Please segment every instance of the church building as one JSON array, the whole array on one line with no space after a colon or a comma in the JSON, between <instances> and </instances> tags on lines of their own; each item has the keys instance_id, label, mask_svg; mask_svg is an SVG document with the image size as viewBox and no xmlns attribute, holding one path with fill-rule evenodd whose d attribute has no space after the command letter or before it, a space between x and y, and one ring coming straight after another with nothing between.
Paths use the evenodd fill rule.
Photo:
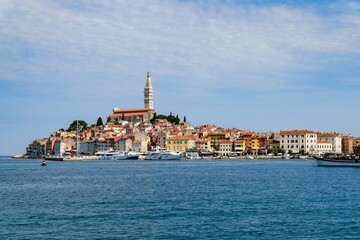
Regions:
<instances>
[{"instance_id":1,"label":"church building","mask_svg":"<svg viewBox=\"0 0 360 240\"><path fill-rule=\"evenodd\" d=\"M142 108L124 109L115 108L114 107L113 112L109 117L111 121L114 121L123 120L131 122L137 122L141 121L148 122L153 118L155 112L154 107L153 90L150 73L148 72L145 86L144 91L144 107Z\"/></svg>"}]
</instances>

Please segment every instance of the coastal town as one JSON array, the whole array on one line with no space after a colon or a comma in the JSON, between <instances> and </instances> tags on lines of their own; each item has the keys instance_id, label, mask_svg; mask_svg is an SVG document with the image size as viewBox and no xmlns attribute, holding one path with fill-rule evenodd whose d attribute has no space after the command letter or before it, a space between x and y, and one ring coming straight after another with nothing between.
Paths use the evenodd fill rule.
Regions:
<instances>
[{"instance_id":1,"label":"coastal town","mask_svg":"<svg viewBox=\"0 0 360 240\"><path fill-rule=\"evenodd\" d=\"M68 129L60 129L46 138L32 140L26 150L26 154L20 157L37 158L51 155L58 156L75 153L84 156L90 156L112 150L123 152L133 151L145 154L160 149L165 149L169 151L179 153L186 158L258 158L291 156L298 158L315 155L322 155L326 153L345 154L360 154L360 137L355 137L349 134L330 132L321 132L314 130L301 129L297 130L282 130L278 132L257 132L249 130L243 130L236 128L224 128L209 124L194 127L184 116L181 120L178 115L171 113L167 115L157 114L154 107L154 95L151 76L148 72L144 90L144 107L140 108L126 109L114 108L106 118L105 123L100 116L97 123L89 126L83 120L75 120Z\"/></svg>"}]
</instances>

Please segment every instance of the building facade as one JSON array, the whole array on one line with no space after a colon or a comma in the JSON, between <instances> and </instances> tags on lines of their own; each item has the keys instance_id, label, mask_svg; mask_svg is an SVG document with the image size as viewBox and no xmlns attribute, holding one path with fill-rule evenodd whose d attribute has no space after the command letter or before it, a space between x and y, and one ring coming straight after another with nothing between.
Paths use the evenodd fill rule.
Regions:
<instances>
[{"instance_id":1,"label":"building facade","mask_svg":"<svg viewBox=\"0 0 360 240\"><path fill-rule=\"evenodd\" d=\"M318 142L323 141L331 143L332 147L331 152L334 153L341 154L342 152L342 136L341 138L340 134L330 133L317 133L318 137Z\"/></svg>"},{"instance_id":2,"label":"building facade","mask_svg":"<svg viewBox=\"0 0 360 240\"><path fill-rule=\"evenodd\" d=\"M317 145L317 133L313 131L311 131L304 129L306 130L286 130L280 131L280 148L287 153L291 152L292 153L302 153L311 154L316 153Z\"/></svg>"},{"instance_id":3,"label":"building facade","mask_svg":"<svg viewBox=\"0 0 360 240\"><path fill-rule=\"evenodd\" d=\"M194 138L186 136L176 136L167 140L166 149L170 151L179 152L185 152L186 150L193 149L196 147L195 140Z\"/></svg>"}]
</instances>

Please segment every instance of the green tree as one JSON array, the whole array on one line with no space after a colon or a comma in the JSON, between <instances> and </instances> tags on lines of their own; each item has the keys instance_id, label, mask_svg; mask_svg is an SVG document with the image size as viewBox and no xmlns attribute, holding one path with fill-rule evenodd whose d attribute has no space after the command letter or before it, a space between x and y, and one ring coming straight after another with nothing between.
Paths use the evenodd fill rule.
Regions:
<instances>
[{"instance_id":1,"label":"green tree","mask_svg":"<svg viewBox=\"0 0 360 240\"><path fill-rule=\"evenodd\" d=\"M81 120L74 120L73 123L72 122L67 130L68 131L77 131L77 128L80 132L86 130L88 128L88 124L85 121Z\"/></svg>"},{"instance_id":2,"label":"green tree","mask_svg":"<svg viewBox=\"0 0 360 240\"><path fill-rule=\"evenodd\" d=\"M100 116L97 120L96 126L100 126L103 125L103 121L101 117Z\"/></svg>"},{"instance_id":3,"label":"green tree","mask_svg":"<svg viewBox=\"0 0 360 240\"><path fill-rule=\"evenodd\" d=\"M175 120L175 124L179 124L180 123L180 119L179 119L178 115L176 115Z\"/></svg>"},{"instance_id":4,"label":"green tree","mask_svg":"<svg viewBox=\"0 0 360 240\"><path fill-rule=\"evenodd\" d=\"M151 120L150 119L151 124L155 124L154 123L157 118L157 113L155 112Z\"/></svg>"},{"instance_id":5,"label":"green tree","mask_svg":"<svg viewBox=\"0 0 360 240\"><path fill-rule=\"evenodd\" d=\"M184 116L183 122L185 122L183 123L187 122L186 116Z\"/></svg>"},{"instance_id":6,"label":"green tree","mask_svg":"<svg viewBox=\"0 0 360 240\"><path fill-rule=\"evenodd\" d=\"M121 120L123 120L124 122L125 118L124 114L123 112Z\"/></svg>"}]
</instances>

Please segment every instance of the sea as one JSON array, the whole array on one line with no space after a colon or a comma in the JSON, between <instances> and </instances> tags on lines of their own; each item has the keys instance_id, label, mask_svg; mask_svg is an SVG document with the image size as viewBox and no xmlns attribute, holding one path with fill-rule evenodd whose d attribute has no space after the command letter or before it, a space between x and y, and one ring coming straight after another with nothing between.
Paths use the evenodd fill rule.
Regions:
<instances>
[{"instance_id":1,"label":"sea","mask_svg":"<svg viewBox=\"0 0 360 240\"><path fill-rule=\"evenodd\" d=\"M317 167L312 160L192 160L170 161L98 161L64 162L48 161L45 167L41 167L41 160L25 160L0 157L0 239L185 239L360 239L360 168Z\"/></svg>"}]
</instances>

